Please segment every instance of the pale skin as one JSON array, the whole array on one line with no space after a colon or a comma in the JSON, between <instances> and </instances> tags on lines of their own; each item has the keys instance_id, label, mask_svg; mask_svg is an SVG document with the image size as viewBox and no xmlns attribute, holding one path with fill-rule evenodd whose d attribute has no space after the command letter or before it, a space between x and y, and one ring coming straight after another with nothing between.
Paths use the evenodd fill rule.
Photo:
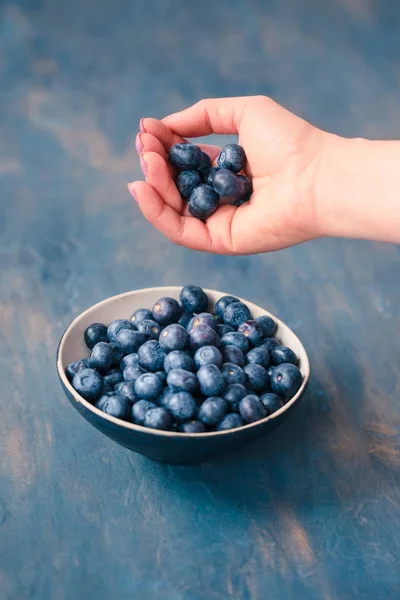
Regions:
<instances>
[{"instance_id":1,"label":"pale skin","mask_svg":"<svg viewBox=\"0 0 400 600\"><path fill-rule=\"evenodd\" d=\"M400 142L344 138L322 131L282 107L269 98L257 96L253 97L211 99L202 101L161 121L150 118L142 119L136 143L146 181L136 181L127 185L144 216L172 242L193 249L224 254L249 254L274 251L320 237L329 236L356 238L400 243ZM167 161L168 149L173 145L194 137L206 136L211 133L237 135L247 155L246 173L252 178L254 191L250 201L240 207L224 205L204 223L190 216L173 181L173 172ZM202 149L215 161L220 150L217 146L201 145Z\"/></svg>"}]
</instances>

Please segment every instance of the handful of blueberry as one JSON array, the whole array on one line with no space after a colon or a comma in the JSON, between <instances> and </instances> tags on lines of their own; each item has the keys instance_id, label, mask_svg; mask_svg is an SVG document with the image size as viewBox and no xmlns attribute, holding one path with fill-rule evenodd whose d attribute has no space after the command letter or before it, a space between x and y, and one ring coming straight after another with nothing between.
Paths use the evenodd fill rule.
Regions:
<instances>
[{"instance_id":1,"label":"handful of blueberry","mask_svg":"<svg viewBox=\"0 0 400 600\"><path fill-rule=\"evenodd\" d=\"M248 306L232 296L221 297L216 303L214 313L210 313L208 296L199 286L187 285L180 291L180 301L167 297L160 298L151 309L139 308L129 319L116 319L109 324L93 323L85 330L84 339L91 352L89 358L74 361L66 366L66 374L75 390L85 399L110 416L150 428L188 433L199 433L232 429L257 421L279 410L300 388L303 378L297 364L297 356L290 348L280 345L275 337L276 325L272 318L263 315L253 320Z\"/></svg>"},{"instance_id":2,"label":"handful of blueberry","mask_svg":"<svg viewBox=\"0 0 400 600\"><path fill-rule=\"evenodd\" d=\"M209 156L196 145L191 143L180 143L171 147L169 151L169 161L179 172L175 182L182 197L189 200L188 205L191 216L204 220L211 216L218 209L221 199L236 206L240 206L249 200L253 191L251 180L244 175L239 174L244 168L246 161L246 154L240 145L232 143L222 148L217 160L217 167L213 167Z\"/></svg>"}]
</instances>

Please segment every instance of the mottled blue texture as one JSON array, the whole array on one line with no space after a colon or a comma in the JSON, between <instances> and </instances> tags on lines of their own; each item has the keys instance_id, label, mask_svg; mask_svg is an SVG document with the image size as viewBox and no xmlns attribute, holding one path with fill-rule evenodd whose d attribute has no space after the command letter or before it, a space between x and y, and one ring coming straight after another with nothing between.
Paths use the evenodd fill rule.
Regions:
<instances>
[{"instance_id":1,"label":"mottled blue texture","mask_svg":"<svg viewBox=\"0 0 400 600\"><path fill-rule=\"evenodd\" d=\"M214 214L218 207L219 203L219 197L212 187L206 184L201 184L194 189L189 198L189 211L192 216L201 220L205 220Z\"/></svg>"},{"instance_id":2,"label":"mottled blue texture","mask_svg":"<svg viewBox=\"0 0 400 600\"><path fill-rule=\"evenodd\" d=\"M240 171L244 168L246 161L246 157L244 149L240 145L233 143L229 143L223 147L218 157L217 163L219 168L222 170L228 169L236 173Z\"/></svg>"}]
</instances>

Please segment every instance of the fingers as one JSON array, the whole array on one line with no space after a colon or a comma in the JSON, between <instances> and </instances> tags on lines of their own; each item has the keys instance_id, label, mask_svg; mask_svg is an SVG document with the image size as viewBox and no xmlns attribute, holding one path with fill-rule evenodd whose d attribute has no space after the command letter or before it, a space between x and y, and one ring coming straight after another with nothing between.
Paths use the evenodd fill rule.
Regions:
<instances>
[{"instance_id":1,"label":"fingers","mask_svg":"<svg viewBox=\"0 0 400 600\"><path fill-rule=\"evenodd\" d=\"M196 104L182 111L169 116L163 119L163 123L179 136L184 135L190 137L194 137L206 135L213 133L222 134L235 134L239 131L241 122L246 110L256 102L259 101L259 97L240 97L236 98L219 98L202 100Z\"/></svg>"},{"instance_id":2,"label":"fingers","mask_svg":"<svg viewBox=\"0 0 400 600\"><path fill-rule=\"evenodd\" d=\"M180 194L171 176L170 169L165 159L158 152L145 152L141 154L141 161L147 181L159 195L165 203L171 207L172 209L180 214L182 212L183 204Z\"/></svg>"}]
</instances>

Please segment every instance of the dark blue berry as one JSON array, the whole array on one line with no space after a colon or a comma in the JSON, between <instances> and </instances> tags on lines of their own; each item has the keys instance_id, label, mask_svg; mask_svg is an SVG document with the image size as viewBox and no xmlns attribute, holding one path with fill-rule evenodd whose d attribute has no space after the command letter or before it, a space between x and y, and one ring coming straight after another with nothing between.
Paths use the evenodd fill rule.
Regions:
<instances>
[{"instance_id":1,"label":"dark blue berry","mask_svg":"<svg viewBox=\"0 0 400 600\"><path fill-rule=\"evenodd\" d=\"M191 332L193 328L197 327L200 325L206 325L210 327L215 330L217 326L217 322L214 316L209 313L201 313L197 315L194 315L188 326L188 331Z\"/></svg>"},{"instance_id":2,"label":"dark blue berry","mask_svg":"<svg viewBox=\"0 0 400 600\"><path fill-rule=\"evenodd\" d=\"M147 400L152 400L158 397L161 393L164 385L160 378L154 373L144 373L137 378L135 382L134 387L135 392L139 398Z\"/></svg>"},{"instance_id":3,"label":"dark blue berry","mask_svg":"<svg viewBox=\"0 0 400 600\"><path fill-rule=\"evenodd\" d=\"M267 371L269 377L271 378L272 375L275 369L275 367L274 366L270 366Z\"/></svg>"},{"instance_id":4,"label":"dark blue berry","mask_svg":"<svg viewBox=\"0 0 400 600\"><path fill-rule=\"evenodd\" d=\"M269 416L278 410L283 406L283 401L281 397L274 393L266 393L259 398Z\"/></svg>"},{"instance_id":5,"label":"dark blue berry","mask_svg":"<svg viewBox=\"0 0 400 600\"><path fill-rule=\"evenodd\" d=\"M268 386L269 377L267 371L261 365L252 363L245 365L244 370L246 377L246 386L251 390L258 392L262 392L266 390Z\"/></svg>"},{"instance_id":6,"label":"dark blue berry","mask_svg":"<svg viewBox=\"0 0 400 600\"><path fill-rule=\"evenodd\" d=\"M211 159L209 155L203 151L201 152L202 156L201 163L199 169L199 170L203 171L202 170L211 168L212 164L212 163Z\"/></svg>"},{"instance_id":7,"label":"dark blue berry","mask_svg":"<svg viewBox=\"0 0 400 600\"><path fill-rule=\"evenodd\" d=\"M230 345L236 346L241 350L243 354L247 353L249 349L249 342L247 338L243 334L239 332L232 332L224 335L221 341L222 346L232 346Z\"/></svg>"},{"instance_id":8,"label":"dark blue berry","mask_svg":"<svg viewBox=\"0 0 400 600\"><path fill-rule=\"evenodd\" d=\"M201 173L203 182L208 185L212 187L214 178L219 169L218 167L210 167L210 168L203 169Z\"/></svg>"},{"instance_id":9,"label":"dark blue berry","mask_svg":"<svg viewBox=\"0 0 400 600\"><path fill-rule=\"evenodd\" d=\"M158 323L151 319L144 319L136 324L136 328L138 332L147 334L148 338L146 339L151 339L158 340L161 331L161 327Z\"/></svg>"},{"instance_id":10,"label":"dark blue berry","mask_svg":"<svg viewBox=\"0 0 400 600\"><path fill-rule=\"evenodd\" d=\"M198 419L204 424L208 426L214 426L223 419L227 412L228 408L227 404L223 398L217 397L209 397L203 402L198 411Z\"/></svg>"},{"instance_id":11,"label":"dark blue berry","mask_svg":"<svg viewBox=\"0 0 400 600\"><path fill-rule=\"evenodd\" d=\"M88 348L91 349L99 342L108 342L107 332L107 328L104 324L100 323L93 323L87 327L84 333L85 342Z\"/></svg>"},{"instance_id":12,"label":"dark blue berry","mask_svg":"<svg viewBox=\"0 0 400 600\"><path fill-rule=\"evenodd\" d=\"M217 162L219 167L224 169L228 169L234 173L238 173L244 168L246 161L246 155L244 149L238 144L233 143L229 143L221 149Z\"/></svg>"},{"instance_id":13,"label":"dark blue berry","mask_svg":"<svg viewBox=\"0 0 400 600\"><path fill-rule=\"evenodd\" d=\"M184 433L201 433L205 432L205 427L200 421L194 420L188 422L180 424L179 430Z\"/></svg>"},{"instance_id":14,"label":"dark blue berry","mask_svg":"<svg viewBox=\"0 0 400 600\"><path fill-rule=\"evenodd\" d=\"M160 407L152 408L146 411L144 419L144 426L149 428L161 430L169 430L171 426L172 422L172 417L164 408Z\"/></svg>"},{"instance_id":15,"label":"dark blue berry","mask_svg":"<svg viewBox=\"0 0 400 600\"><path fill-rule=\"evenodd\" d=\"M197 408L196 402L191 394L185 391L181 391L174 394L168 399L167 403L167 407L169 411L175 419L179 422L183 422L192 420L196 412Z\"/></svg>"},{"instance_id":16,"label":"dark blue berry","mask_svg":"<svg viewBox=\"0 0 400 600\"><path fill-rule=\"evenodd\" d=\"M120 367L121 371L125 371L123 370L129 365L139 365L139 357L137 353L132 353L123 357L120 362Z\"/></svg>"},{"instance_id":17,"label":"dark blue berry","mask_svg":"<svg viewBox=\"0 0 400 600\"><path fill-rule=\"evenodd\" d=\"M178 324L174 323L164 328L161 333L159 339L160 346L167 352L175 350L184 350L189 344L189 333L185 328Z\"/></svg>"},{"instance_id":18,"label":"dark blue berry","mask_svg":"<svg viewBox=\"0 0 400 600\"><path fill-rule=\"evenodd\" d=\"M275 367L270 379L270 385L272 392L289 399L294 396L301 386L303 378L301 372L295 365L289 363L285 363Z\"/></svg>"},{"instance_id":19,"label":"dark blue berry","mask_svg":"<svg viewBox=\"0 0 400 600\"><path fill-rule=\"evenodd\" d=\"M273 338L264 338L260 344L259 343L258 347L262 347L266 348L271 354L272 349L275 347L280 345L277 339Z\"/></svg>"},{"instance_id":20,"label":"dark blue berry","mask_svg":"<svg viewBox=\"0 0 400 600\"><path fill-rule=\"evenodd\" d=\"M72 362L68 364L66 368L66 373L67 377L71 382L76 373L77 373L82 369L90 367L89 363L89 359L84 359L80 360L77 360Z\"/></svg>"},{"instance_id":21,"label":"dark blue berry","mask_svg":"<svg viewBox=\"0 0 400 600\"><path fill-rule=\"evenodd\" d=\"M167 383L170 388L176 392L181 391L185 391L191 394L195 394L197 391L199 386L198 381L196 376L193 372L182 369L172 369L167 376Z\"/></svg>"},{"instance_id":22,"label":"dark blue berry","mask_svg":"<svg viewBox=\"0 0 400 600\"><path fill-rule=\"evenodd\" d=\"M114 359L113 360L113 365L115 368L119 368L120 366L121 361L124 355L120 348L118 348L117 344L111 341L110 346L112 347Z\"/></svg>"},{"instance_id":23,"label":"dark blue berry","mask_svg":"<svg viewBox=\"0 0 400 600\"><path fill-rule=\"evenodd\" d=\"M153 307L153 319L158 323L165 326L169 324L176 323L179 319L181 315L181 309L179 303L175 299L167 297L162 297L157 301Z\"/></svg>"},{"instance_id":24,"label":"dark blue berry","mask_svg":"<svg viewBox=\"0 0 400 600\"><path fill-rule=\"evenodd\" d=\"M223 376L221 372L217 366L213 364L209 364L200 368L197 374L199 384L201 393L205 396L216 396L222 393L225 386L225 382Z\"/></svg>"},{"instance_id":25,"label":"dark blue berry","mask_svg":"<svg viewBox=\"0 0 400 600\"><path fill-rule=\"evenodd\" d=\"M217 367L221 367L223 360L222 355L219 349L214 346L203 346L197 350L194 356L194 360L195 364L198 369L208 364L213 364L217 366Z\"/></svg>"},{"instance_id":26,"label":"dark blue berry","mask_svg":"<svg viewBox=\"0 0 400 600\"><path fill-rule=\"evenodd\" d=\"M164 385L166 384L167 375L165 371L160 370L155 373L155 375L159 377Z\"/></svg>"},{"instance_id":27,"label":"dark blue berry","mask_svg":"<svg viewBox=\"0 0 400 600\"><path fill-rule=\"evenodd\" d=\"M95 369L102 373L105 373L111 369L114 363L114 355L112 346L106 342L100 342L94 346L91 352L89 359L90 368Z\"/></svg>"},{"instance_id":28,"label":"dark blue berry","mask_svg":"<svg viewBox=\"0 0 400 600\"><path fill-rule=\"evenodd\" d=\"M220 338L222 338L225 334L230 333L236 331L229 325L225 324L221 323L223 324L217 324L216 330Z\"/></svg>"},{"instance_id":29,"label":"dark blue berry","mask_svg":"<svg viewBox=\"0 0 400 600\"><path fill-rule=\"evenodd\" d=\"M238 404L248 393L247 389L243 385L238 383L233 383L235 384L228 385L225 390L222 396L228 404L232 410L236 410L236 407Z\"/></svg>"},{"instance_id":30,"label":"dark blue berry","mask_svg":"<svg viewBox=\"0 0 400 600\"><path fill-rule=\"evenodd\" d=\"M245 358L243 353L238 346L232 345L226 345L228 346L223 346L221 351L222 353L224 363L233 363L240 366L240 367L244 367L245 363Z\"/></svg>"},{"instance_id":31,"label":"dark blue berry","mask_svg":"<svg viewBox=\"0 0 400 600\"><path fill-rule=\"evenodd\" d=\"M270 355L268 351L265 347L260 346L252 349L247 353L246 358L246 363L249 364L254 363L259 364L266 369L268 369L270 365Z\"/></svg>"},{"instance_id":32,"label":"dark blue berry","mask_svg":"<svg viewBox=\"0 0 400 600\"><path fill-rule=\"evenodd\" d=\"M190 196L188 206L190 214L194 217L200 219L205 220L214 214L218 207L219 203L219 197L212 187L205 184L201 184L193 190Z\"/></svg>"},{"instance_id":33,"label":"dark blue berry","mask_svg":"<svg viewBox=\"0 0 400 600\"><path fill-rule=\"evenodd\" d=\"M296 355L293 350L288 347L284 346L277 346L271 350L271 361L274 366L285 363L291 363L297 366L298 360Z\"/></svg>"},{"instance_id":34,"label":"dark blue berry","mask_svg":"<svg viewBox=\"0 0 400 600\"><path fill-rule=\"evenodd\" d=\"M218 195L232 203L238 201L242 197L243 191L243 184L239 178L231 171L227 169L221 169L214 175L213 182L213 188Z\"/></svg>"},{"instance_id":35,"label":"dark blue berry","mask_svg":"<svg viewBox=\"0 0 400 600\"><path fill-rule=\"evenodd\" d=\"M180 143L173 146L169 149L169 161L174 167L180 171L189 170L196 170L200 168L203 158L201 149L197 145L189 143Z\"/></svg>"},{"instance_id":36,"label":"dark blue berry","mask_svg":"<svg viewBox=\"0 0 400 600\"><path fill-rule=\"evenodd\" d=\"M167 353L163 350L158 342L154 340L149 340L140 347L138 351L139 358L139 362L140 366L147 370L154 372L159 371L163 369L164 361Z\"/></svg>"},{"instance_id":37,"label":"dark blue berry","mask_svg":"<svg viewBox=\"0 0 400 600\"><path fill-rule=\"evenodd\" d=\"M243 426L244 424L242 417L239 414L233 413L228 414L217 424L216 429L218 431L222 431L234 429Z\"/></svg>"},{"instance_id":38,"label":"dark blue berry","mask_svg":"<svg viewBox=\"0 0 400 600\"><path fill-rule=\"evenodd\" d=\"M184 351L176 350L167 354L167 355L164 361L164 369L167 374L173 369L183 369L187 371L194 371L195 365L193 359L188 352Z\"/></svg>"},{"instance_id":39,"label":"dark blue berry","mask_svg":"<svg viewBox=\"0 0 400 600\"><path fill-rule=\"evenodd\" d=\"M236 175L240 181L242 186L242 190L239 198L238 198L230 203L236 206L240 206L245 203L249 201L253 192L253 188L251 180L247 177L243 175Z\"/></svg>"},{"instance_id":40,"label":"dark blue berry","mask_svg":"<svg viewBox=\"0 0 400 600\"><path fill-rule=\"evenodd\" d=\"M246 396L241 400L239 404L239 408L240 414L244 421L250 423L258 421L266 416L266 411L258 396L251 394Z\"/></svg>"},{"instance_id":41,"label":"dark blue berry","mask_svg":"<svg viewBox=\"0 0 400 600\"><path fill-rule=\"evenodd\" d=\"M146 372L143 368L138 365L132 364L126 367L123 371L123 377L126 382L132 382L136 381L138 377Z\"/></svg>"},{"instance_id":42,"label":"dark blue berry","mask_svg":"<svg viewBox=\"0 0 400 600\"><path fill-rule=\"evenodd\" d=\"M263 332L265 338L269 338L273 336L275 334L277 327L275 321L270 317L266 315L263 315L256 318L256 321L262 326Z\"/></svg>"},{"instance_id":43,"label":"dark blue berry","mask_svg":"<svg viewBox=\"0 0 400 600\"><path fill-rule=\"evenodd\" d=\"M226 385L229 385L237 383L240 384L244 384L246 381L246 376L242 368L236 364L232 363L224 363L221 369L221 372L224 379Z\"/></svg>"},{"instance_id":44,"label":"dark blue berry","mask_svg":"<svg viewBox=\"0 0 400 600\"><path fill-rule=\"evenodd\" d=\"M252 345L256 346L262 341L263 337L263 330L261 325L257 321L253 320L247 320L238 327L238 332L242 333L249 341Z\"/></svg>"},{"instance_id":45,"label":"dark blue berry","mask_svg":"<svg viewBox=\"0 0 400 600\"><path fill-rule=\"evenodd\" d=\"M123 396L128 399L131 403L132 404L137 401L139 400L139 399L134 390L134 382L132 381L128 381L130 382L125 382L119 383L115 386L115 390L114 391L120 395Z\"/></svg>"},{"instance_id":46,"label":"dark blue berry","mask_svg":"<svg viewBox=\"0 0 400 600\"><path fill-rule=\"evenodd\" d=\"M95 405L96 407L104 412L109 415L122 420L127 421L131 421L131 409L132 405L127 398L117 393L112 393L101 396L97 401Z\"/></svg>"},{"instance_id":47,"label":"dark blue berry","mask_svg":"<svg viewBox=\"0 0 400 600\"><path fill-rule=\"evenodd\" d=\"M192 285L187 285L182 288L180 295L180 300L184 310L188 313L202 313L207 311L208 305L208 299L207 295L202 288Z\"/></svg>"},{"instance_id":48,"label":"dark blue berry","mask_svg":"<svg viewBox=\"0 0 400 600\"><path fill-rule=\"evenodd\" d=\"M126 319L118 319L111 322L107 328L107 336L110 342L114 342L115 344L117 334L123 329L133 330L134 326L132 322Z\"/></svg>"},{"instance_id":49,"label":"dark blue berry","mask_svg":"<svg viewBox=\"0 0 400 600\"><path fill-rule=\"evenodd\" d=\"M187 328L190 322L194 315L191 313L185 312L183 311L180 318L179 317L178 324L179 324L186 328Z\"/></svg>"},{"instance_id":50,"label":"dark blue berry","mask_svg":"<svg viewBox=\"0 0 400 600\"><path fill-rule=\"evenodd\" d=\"M137 352L140 346L142 346L150 337L147 333L143 333L138 331L127 329L121 329L116 336L115 344L120 351L124 354L129 354Z\"/></svg>"},{"instance_id":51,"label":"dark blue berry","mask_svg":"<svg viewBox=\"0 0 400 600\"><path fill-rule=\"evenodd\" d=\"M136 310L135 310L133 314L131 315L130 320L135 327L138 323L144 320L147 320L152 319L152 314L150 310L144 308L140 308Z\"/></svg>"},{"instance_id":52,"label":"dark blue berry","mask_svg":"<svg viewBox=\"0 0 400 600\"><path fill-rule=\"evenodd\" d=\"M116 385L123 381L123 377L122 373L119 369L115 369L108 372L103 378L103 391L104 393L113 391Z\"/></svg>"},{"instance_id":53,"label":"dark blue berry","mask_svg":"<svg viewBox=\"0 0 400 600\"><path fill-rule=\"evenodd\" d=\"M93 403L98 398L101 396L103 389L103 378L97 371L91 368L85 368L78 371L74 376L72 381L72 385L77 392L86 400Z\"/></svg>"},{"instance_id":54,"label":"dark blue berry","mask_svg":"<svg viewBox=\"0 0 400 600\"><path fill-rule=\"evenodd\" d=\"M218 335L215 330L208 326L199 324L196 328L195 326L190 332L190 347L192 351L196 351L200 347L209 345L214 346L220 346L220 339Z\"/></svg>"},{"instance_id":55,"label":"dark blue berry","mask_svg":"<svg viewBox=\"0 0 400 600\"><path fill-rule=\"evenodd\" d=\"M158 404L162 407L167 409L168 407L168 401L175 393L169 386L165 387L160 395L157 400Z\"/></svg>"},{"instance_id":56,"label":"dark blue berry","mask_svg":"<svg viewBox=\"0 0 400 600\"><path fill-rule=\"evenodd\" d=\"M187 170L180 172L176 180L176 184L178 189L180 193L183 198L189 198L192 192L196 187L202 183L202 179L200 173L194 170Z\"/></svg>"},{"instance_id":57,"label":"dark blue berry","mask_svg":"<svg viewBox=\"0 0 400 600\"><path fill-rule=\"evenodd\" d=\"M216 314L219 319L223 320L223 316L226 309L228 305L237 302L239 302L238 298L231 296L227 295L222 297L216 302L215 309Z\"/></svg>"},{"instance_id":58,"label":"dark blue berry","mask_svg":"<svg viewBox=\"0 0 400 600\"><path fill-rule=\"evenodd\" d=\"M144 424L146 413L150 410L156 408L156 405L152 402L145 400L140 400L132 405L131 411L132 419L133 423L144 426Z\"/></svg>"},{"instance_id":59,"label":"dark blue berry","mask_svg":"<svg viewBox=\"0 0 400 600\"><path fill-rule=\"evenodd\" d=\"M251 318L250 312L247 306L241 302L237 302L228 305L224 313L223 317L224 323L228 324L235 328L239 327L243 323Z\"/></svg>"}]
</instances>

